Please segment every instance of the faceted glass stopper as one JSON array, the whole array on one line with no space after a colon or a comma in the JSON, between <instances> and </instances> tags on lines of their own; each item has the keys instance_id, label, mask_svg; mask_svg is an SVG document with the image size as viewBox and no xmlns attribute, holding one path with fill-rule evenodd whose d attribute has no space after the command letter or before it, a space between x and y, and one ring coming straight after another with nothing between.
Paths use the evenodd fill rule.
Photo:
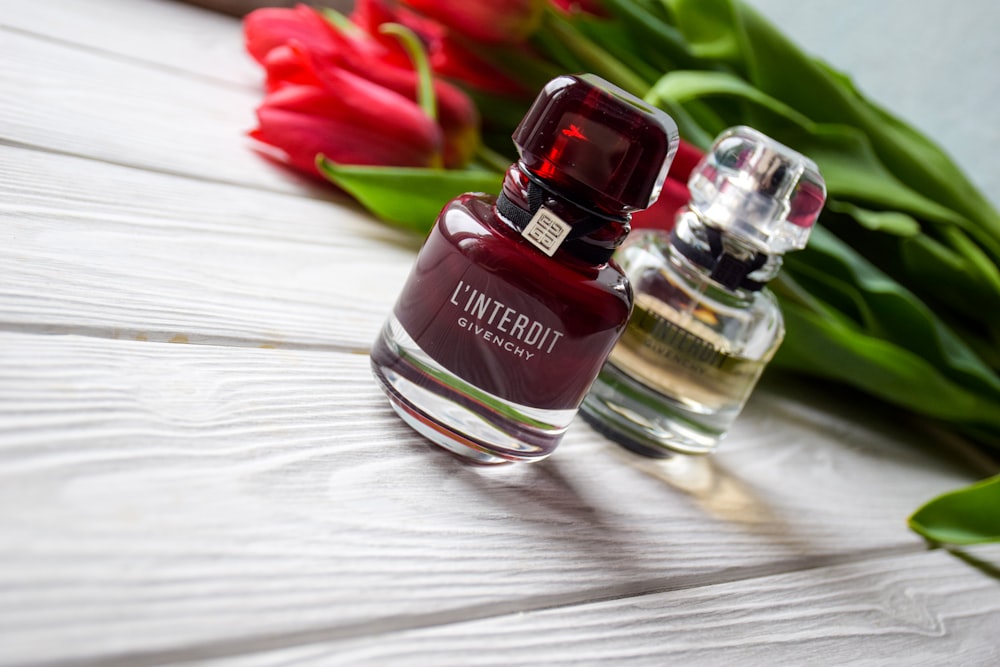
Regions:
<instances>
[{"instance_id":1,"label":"faceted glass stopper","mask_svg":"<svg viewBox=\"0 0 1000 667\"><path fill-rule=\"evenodd\" d=\"M738 236L766 254L780 254L805 247L810 231L822 208L826 197L825 183L814 161L749 127L739 126L724 131L692 173L689 182L691 196L690 207L706 224L720 228L730 235Z\"/></svg>"},{"instance_id":2,"label":"faceted glass stopper","mask_svg":"<svg viewBox=\"0 0 1000 667\"><path fill-rule=\"evenodd\" d=\"M658 198L679 143L677 126L669 115L597 76L587 74L559 76L545 86L513 134L513 139L521 157L521 163L531 174L568 199L591 205L601 211L618 214L647 208Z\"/></svg>"}]
</instances>

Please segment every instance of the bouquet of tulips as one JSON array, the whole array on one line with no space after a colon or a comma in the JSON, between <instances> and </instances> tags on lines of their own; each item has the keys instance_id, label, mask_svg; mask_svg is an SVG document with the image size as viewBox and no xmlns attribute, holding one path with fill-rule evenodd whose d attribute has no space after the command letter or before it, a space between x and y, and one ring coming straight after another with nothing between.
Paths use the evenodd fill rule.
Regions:
<instances>
[{"instance_id":1,"label":"bouquet of tulips","mask_svg":"<svg viewBox=\"0 0 1000 667\"><path fill-rule=\"evenodd\" d=\"M515 157L509 135L544 82L563 72L593 72L671 113L684 140L659 203L634 217L634 225L670 229L676 212L687 200L686 177L716 134L732 125L750 125L814 159L830 190L827 205L805 251L790 256L772 288L782 302L788 333L774 364L797 372L843 383L951 429L996 452L1000 444L1000 215L935 143L863 97L843 75L804 53L739 0L359 0L350 16L307 8L257 10L244 20L248 51L266 69L266 92L252 137L281 151L289 166L336 184L385 221L426 233L443 204L462 191L498 192L504 170ZM1000 539L999 477L933 500L910 518L911 527L933 540L958 544Z\"/></svg>"}]
</instances>

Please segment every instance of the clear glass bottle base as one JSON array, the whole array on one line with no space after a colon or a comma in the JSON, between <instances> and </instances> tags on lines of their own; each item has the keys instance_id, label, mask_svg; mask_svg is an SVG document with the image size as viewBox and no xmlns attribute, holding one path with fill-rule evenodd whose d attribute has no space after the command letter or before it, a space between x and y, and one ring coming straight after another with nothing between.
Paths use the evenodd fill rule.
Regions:
<instances>
[{"instance_id":1,"label":"clear glass bottle base","mask_svg":"<svg viewBox=\"0 0 1000 667\"><path fill-rule=\"evenodd\" d=\"M581 414L594 428L619 444L642 455L661 458L669 456L673 453L694 454L706 454L713 450L739 413L738 406L727 409L709 409L705 406L677 401L654 390L628 376L611 363L607 363L581 406Z\"/></svg>"},{"instance_id":2,"label":"clear glass bottle base","mask_svg":"<svg viewBox=\"0 0 1000 667\"><path fill-rule=\"evenodd\" d=\"M494 464L518 461L539 461L553 452L575 415L576 410L547 410L528 407L502 399L469 384L431 359L412 339L395 317L390 317L373 347L371 360L373 372L394 409L406 423L432 442L465 459L480 464Z\"/></svg>"}]
</instances>

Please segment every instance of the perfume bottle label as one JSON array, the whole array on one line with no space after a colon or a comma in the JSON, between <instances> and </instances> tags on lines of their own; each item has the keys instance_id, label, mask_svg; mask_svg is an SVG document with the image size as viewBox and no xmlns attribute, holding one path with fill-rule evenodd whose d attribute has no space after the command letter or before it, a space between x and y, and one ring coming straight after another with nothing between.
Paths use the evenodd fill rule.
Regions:
<instances>
[{"instance_id":1,"label":"perfume bottle label","mask_svg":"<svg viewBox=\"0 0 1000 667\"><path fill-rule=\"evenodd\" d=\"M694 372L703 374L709 368L722 368L729 357L709 342L656 313L650 309L637 308L629 327L643 334L643 345L655 353L671 360L675 363L690 369Z\"/></svg>"},{"instance_id":2,"label":"perfume bottle label","mask_svg":"<svg viewBox=\"0 0 1000 667\"><path fill-rule=\"evenodd\" d=\"M481 338L487 342L520 358L530 361L537 353L550 354L564 334L529 317L460 279L451 295L448 303L459 308L461 313L457 320L458 326Z\"/></svg>"},{"instance_id":3,"label":"perfume bottle label","mask_svg":"<svg viewBox=\"0 0 1000 667\"><path fill-rule=\"evenodd\" d=\"M732 354L725 346L724 338L692 315L683 315L649 295L639 295L636 300L635 309L626 331L609 358L613 364L658 392L677 400L714 410L741 405L766 366L767 359L748 359Z\"/></svg>"},{"instance_id":4,"label":"perfume bottle label","mask_svg":"<svg viewBox=\"0 0 1000 667\"><path fill-rule=\"evenodd\" d=\"M623 284L624 278L617 266L610 264L588 272L550 260L521 240L520 233L493 216L493 198L467 195L448 205L426 240L394 310L397 321L417 347L433 361L464 382L494 396L531 408L550 409L577 409L626 323L632 294Z\"/></svg>"},{"instance_id":5,"label":"perfume bottle label","mask_svg":"<svg viewBox=\"0 0 1000 667\"><path fill-rule=\"evenodd\" d=\"M535 214L522 231L522 236L548 256L552 256L569 233L572 227L543 205Z\"/></svg>"}]
</instances>

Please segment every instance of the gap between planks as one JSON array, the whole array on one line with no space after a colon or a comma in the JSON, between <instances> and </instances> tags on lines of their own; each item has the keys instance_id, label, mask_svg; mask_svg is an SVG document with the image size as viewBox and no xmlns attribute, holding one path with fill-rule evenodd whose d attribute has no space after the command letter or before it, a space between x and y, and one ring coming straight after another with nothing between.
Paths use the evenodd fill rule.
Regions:
<instances>
[{"instance_id":1,"label":"gap between planks","mask_svg":"<svg viewBox=\"0 0 1000 667\"><path fill-rule=\"evenodd\" d=\"M653 595L704 589L724 584L751 581L778 575L822 570L837 566L870 562L884 562L887 570L899 557L926 553L925 544L915 539L881 538L875 545L838 552L846 535L842 532L835 542L825 541L825 546L811 555L798 556L786 553L776 558L728 567L723 563L712 572L692 572L680 579L663 575L663 570L648 572L640 578L616 583L602 583L597 569L590 572L591 582L572 577L582 585L578 590L540 593L525 589L518 597L491 602L482 602L436 611L425 611L426 607L414 606L403 613L366 621L353 620L338 624L335 619L285 631L269 631L265 626L256 631L243 630L250 638L190 638L185 646L145 650L140 647L124 647L117 653L90 659L25 662L32 665L57 664L149 665L215 658L240 657L251 654L330 642L360 639L365 640L408 631L513 617L532 612L575 609L582 605L615 600L644 600ZM60 367L60 358L44 355L46 366ZM222 629L231 634L238 626ZM28 357L38 359L44 356L35 354Z\"/></svg>"},{"instance_id":2,"label":"gap between planks","mask_svg":"<svg viewBox=\"0 0 1000 667\"><path fill-rule=\"evenodd\" d=\"M107 340L126 340L142 342L200 345L216 347L275 349L349 354L366 356L370 354L370 348L345 345L313 343L274 340L270 341L257 338L244 338L206 334L189 334L179 333L175 330L161 331L104 326L78 325L19 324L0 321L0 332L33 335L65 335Z\"/></svg>"},{"instance_id":3,"label":"gap between planks","mask_svg":"<svg viewBox=\"0 0 1000 667\"><path fill-rule=\"evenodd\" d=\"M236 187L257 192L263 191L272 194L319 201L342 204L354 201L346 195L341 194L331 185L324 185L302 178L301 188L293 189L254 184L232 179L215 178L193 174L179 170L160 168L100 157L72 151L60 150L55 148L37 145L0 137L0 145L12 148L45 154L84 160L144 172L180 178L201 183L215 184ZM250 158L262 160L269 159L261 155L251 153ZM298 175L288 169L289 176L294 178Z\"/></svg>"},{"instance_id":4,"label":"gap between planks","mask_svg":"<svg viewBox=\"0 0 1000 667\"><path fill-rule=\"evenodd\" d=\"M179 334L190 342L223 345L318 349L367 350L381 327L415 254L419 237L379 221L352 205L226 186L43 152L0 145L0 172L7 165L0 216L5 221L0 265L8 269L0 325L25 333L76 333L90 337L169 341Z\"/></svg>"},{"instance_id":5,"label":"gap between planks","mask_svg":"<svg viewBox=\"0 0 1000 667\"><path fill-rule=\"evenodd\" d=\"M693 578L682 584L668 577L653 579L643 583L599 587L571 593L546 595L499 602L483 603L467 607L424 614L405 614L374 620L260 636L251 639L239 638L193 644L181 648L147 651L134 651L118 655L91 659L25 663L25 667L81 667L99 664L103 667L152 667L158 665L231 658L344 640L368 639L391 634L501 618L508 616L564 609L616 600L633 599L732 583L741 583L775 576L800 573L840 566L888 560L929 551L918 543L863 550L854 553L811 557L807 560L787 559L768 564L733 568Z\"/></svg>"}]
</instances>

